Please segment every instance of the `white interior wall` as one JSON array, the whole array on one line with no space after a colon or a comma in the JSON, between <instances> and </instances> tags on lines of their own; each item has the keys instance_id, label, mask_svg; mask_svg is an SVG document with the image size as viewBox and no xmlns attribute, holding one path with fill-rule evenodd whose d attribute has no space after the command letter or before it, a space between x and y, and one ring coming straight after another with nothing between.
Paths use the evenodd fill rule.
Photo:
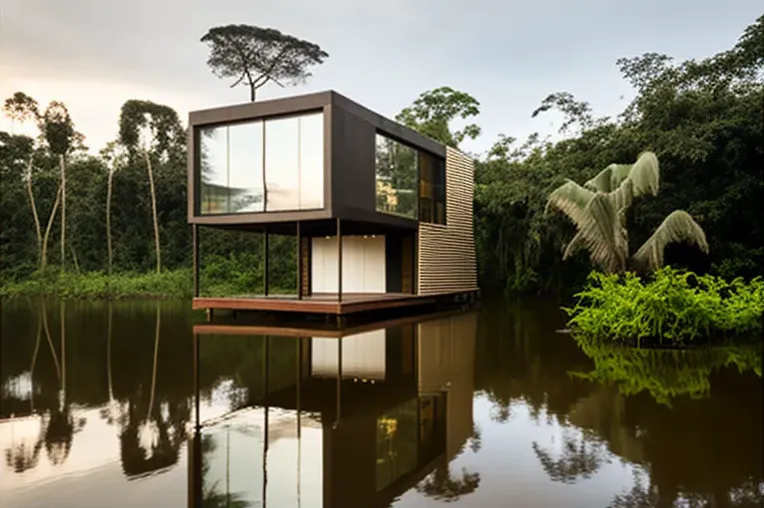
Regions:
<instances>
[{"instance_id":1,"label":"white interior wall","mask_svg":"<svg viewBox=\"0 0 764 508\"><path fill-rule=\"evenodd\" d=\"M385 379L385 342L386 336L385 329L380 329L349 336L342 338L342 378L357 378L377 380L381 381ZM339 340L335 338L323 338L313 337L311 344L311 373L314 377L337 378L339 366L338 347Z\"/></svg>"},{"instance_id":2,"label":"white interior wall","mask_svg":"<svg viewBox=\"0 0 764 508\"><path fill-rule=\"evenodd\" d=\"M347 293L386 293L386 271L385 236L342 236L342 257L343 271L342 292ZM314 293L337 293L338 261L336 237L319 237L312 239L311 266L311 288Z\"/></svg>"}]
</instances>

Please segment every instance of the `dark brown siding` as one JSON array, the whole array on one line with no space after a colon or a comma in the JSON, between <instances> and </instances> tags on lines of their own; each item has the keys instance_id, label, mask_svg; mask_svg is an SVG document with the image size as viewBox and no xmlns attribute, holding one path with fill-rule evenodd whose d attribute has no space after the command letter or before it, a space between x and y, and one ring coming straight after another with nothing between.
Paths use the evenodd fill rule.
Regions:
<instances>
[{"instance_id":1,"label":"dark brown siding","mask_svg":"<svg viewBox=\"0 0 764 508\"><path fill-rule=\"evenodd\" d=\"M443 386L450 384L447 394L446 459L452 461L472 432L473 419L474 367L474 352L477 333L477 313L471 312L452 317L422 322L418 326L418 386L420 394L441 392Z\"/></svg>"},{"instance_id":2,"label":"dark brown siding","mask_svg":"<svg viewBox=\"0 0 764 508\"><path fill-rule=\"evenodd\" d=\"M375 130L372 125L340 107L331 106L332 129L331 134L332 167L332 200L334 216L346 219L358 218L357 212L375 211Z\"/></svg>"},{"instance_id":3,"label":"dark brown siding","mask_svg":"<svg viewBox=\"0 0 764 508\"><path fill-rule=\"evenodd\" d=\"M471 158L452 148L446 148L446 225L419 223L418 260L418 295L429 295L448 292L472 291L477 289L477 276L473 228L474 165Z\"/></svg>"}]
</instances>

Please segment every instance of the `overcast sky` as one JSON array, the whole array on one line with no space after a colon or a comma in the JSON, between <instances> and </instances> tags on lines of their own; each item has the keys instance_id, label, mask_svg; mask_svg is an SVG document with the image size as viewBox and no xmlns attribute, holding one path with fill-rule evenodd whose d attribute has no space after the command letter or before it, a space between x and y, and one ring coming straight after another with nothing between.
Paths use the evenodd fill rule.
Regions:
<instances>
[{"instance_id":1,"label":"overcast sky","mask_svg":"<svg viewBox=\"0 0 764 508\"><path fill-rule=\"evenodd\" d=\"M206 67L207 47L198 40L211 25L243 23L275 28L321 45L331 56L305 86L284 89L269 85L259 91L259 99L329 89L335 90L390 118L425 90L447 85L473 94L482 104L481 124L485 133L478 141L465 144L466 150L485 151L500 132L523 139L536 130L544 134L555 131L554 116L529 117L546 94L566 90L591 103L598 115L618 114L632 94L614 65L617 58L655 51L681 59L705 57L731 47L745 28L764 12L761 0L529 0L510 2L488 1L387 0L381 3L358 0L1 0L0 5L0 96L4 98L21 89L43 103L56 99L66 102L78 129L86 135L88 145L96 150L115 137L119 108L126 99L135 98L165 103L175 108L185 121L190 110L248 101L248 90L213 77ZM10 122L2 118L0 129L10 130Z\"/></svg>"}]
</instances>

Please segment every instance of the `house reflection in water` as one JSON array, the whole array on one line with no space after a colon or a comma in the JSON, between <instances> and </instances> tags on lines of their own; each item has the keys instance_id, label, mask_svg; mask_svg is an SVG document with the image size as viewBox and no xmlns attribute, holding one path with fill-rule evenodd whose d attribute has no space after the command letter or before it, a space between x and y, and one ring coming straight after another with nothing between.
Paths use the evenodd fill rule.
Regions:
<instances>
[{"instance_id":1,"label":"house reflection in water","mask_svg":"<svg viewBox=\"0 0 764 508\"><path fill-rule=\"evenodd\" d=\"M248 387L244 407L198 424L189 455L189 506L243 506L360 507L386 506L435 470L446 468L472 434L473 364L477 322L475 312L406 319L340 331L199 325L195 330L199 351L218 334L237 334L241 340L264 340L265 361L251 369L262 371L262 387ZM199 369L204 370L204 354L200 355ZM252 332L261 333L260 337L246 336Z\"/></svg>"}]
</instances>

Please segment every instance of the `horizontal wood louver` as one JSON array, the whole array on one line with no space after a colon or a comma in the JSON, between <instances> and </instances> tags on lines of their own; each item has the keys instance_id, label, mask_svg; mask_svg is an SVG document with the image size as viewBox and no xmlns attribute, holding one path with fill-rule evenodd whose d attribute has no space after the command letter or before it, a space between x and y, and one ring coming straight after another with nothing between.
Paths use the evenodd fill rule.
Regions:
<instances>
[{"instance_id":1,"label":"horizontal wood louver","mask_svg":"<svg viewBox=\"0 0 764 508\"><path fill-rule=\"evenodd\" d=\"M477 274L474 242L473 221L474 165L472 159L455 149L447 147L446 154L446 225L419 223L418 246L418 294L426 295L477 290Z\"/></svg>"}]
</instances>

